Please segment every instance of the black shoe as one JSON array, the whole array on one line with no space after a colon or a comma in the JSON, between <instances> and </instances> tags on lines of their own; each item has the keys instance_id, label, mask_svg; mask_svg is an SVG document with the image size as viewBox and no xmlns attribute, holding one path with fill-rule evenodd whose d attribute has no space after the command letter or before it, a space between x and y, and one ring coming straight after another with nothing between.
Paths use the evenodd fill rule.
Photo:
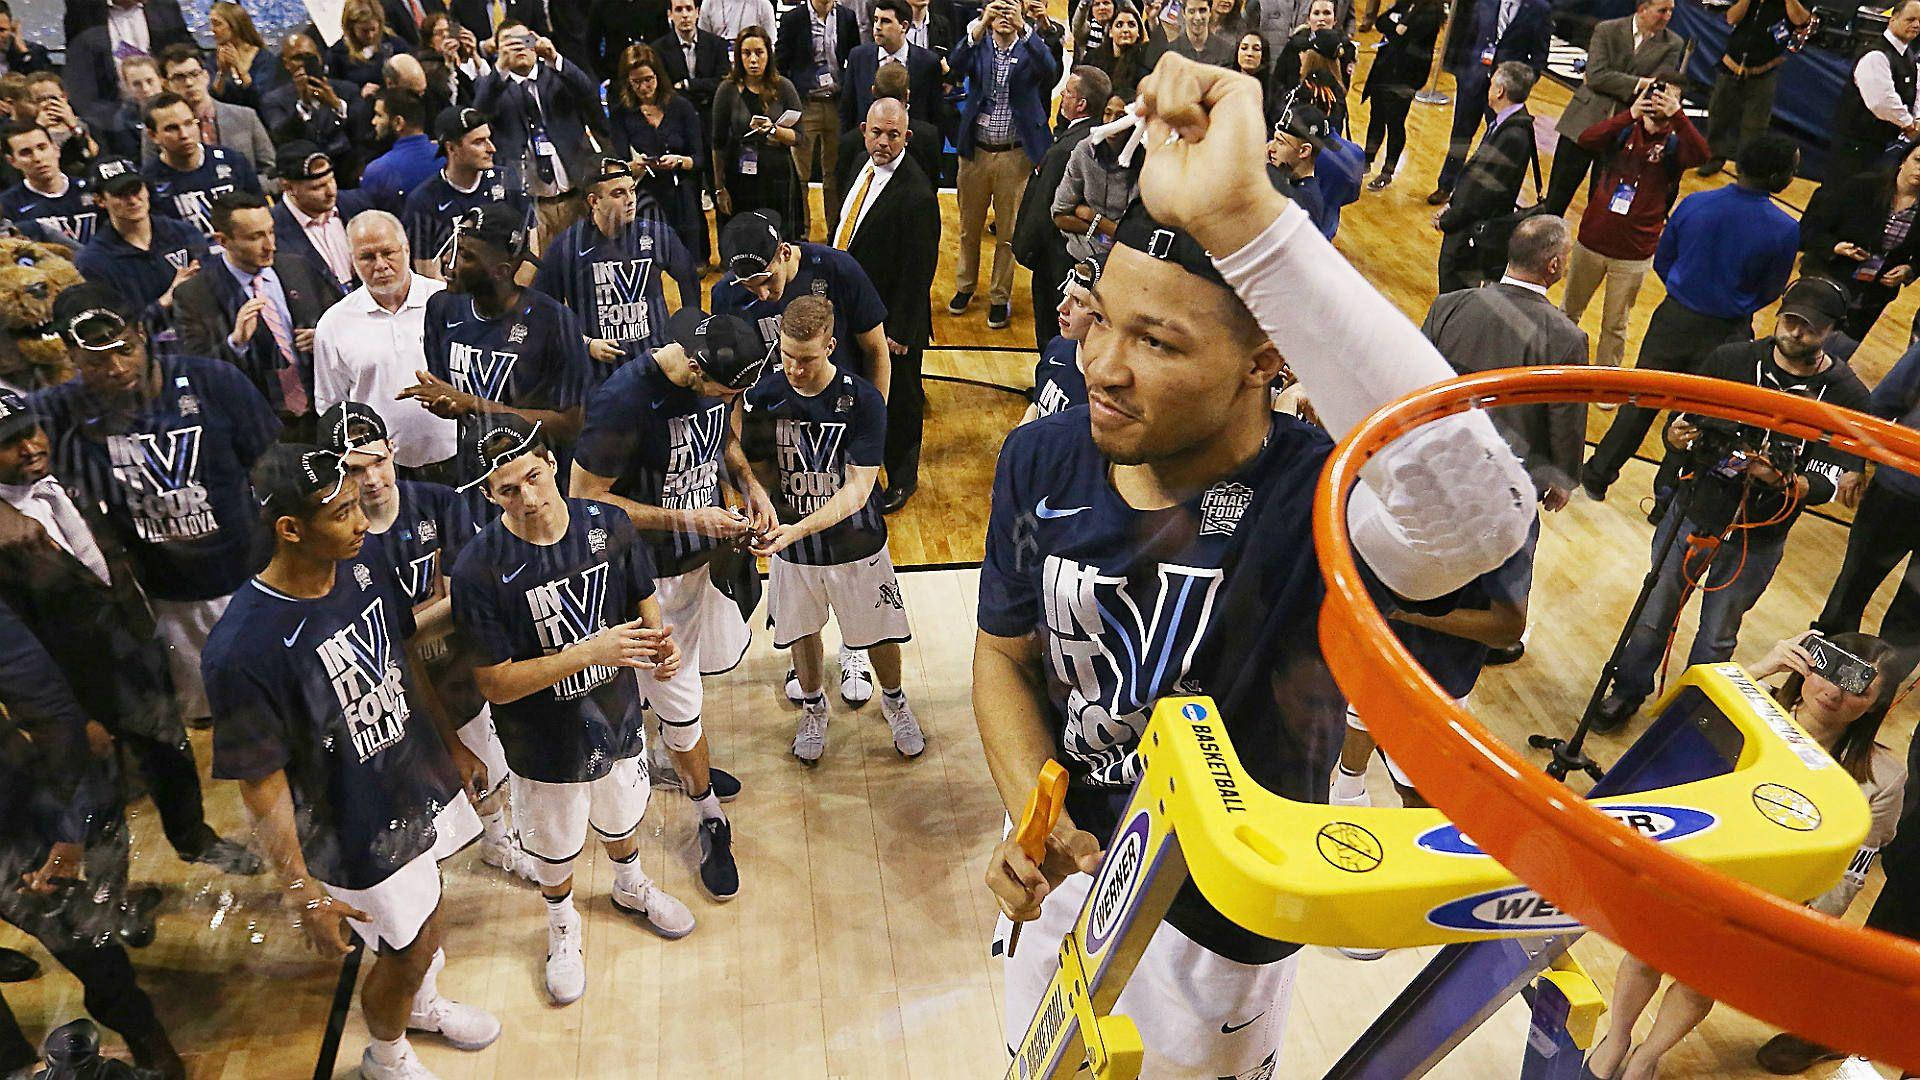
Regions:
<instances>
[{"instance_id":1,"label":"black shoe","mask_svg":"<svg viewBox=\"0 0 1920 1080\"><path fill-rule=\"evenodd\" d=\"M1485 666L1499 666L1515 663L1525 655L1526 648L1523 640L1505 648L1496 648L1490 649L1484 662Z\"/></svg>"},{"instance_id":2,"label":"black shoe","mask_svg":"<svg viewBox=\"0 0 1920 1080\"><path fill-rule=\"evenodd\" d=\"M1383 190L1392 184L1393 176L1392 171L1384 171L1371 178L1366 185L1367 191L1378 192Z\"/></svg>"},{"instance_id":3,"label":"black shoe","mask_svg":"<svg viewBox=\"0 0 1920 1080\"><path fill-rule=\"evenodd\" d=\"M881 510L884 515L891 515L903 508L917 489L917 485L898 488L889 487L883 494L880 505Z\"/></svg>"},{"instance_id":4,"label":"black shoe","mask_svg":"<svg viewBox=\"0 0 1920 1080\"><path fill-rule=\"evenodd\" d=\"M1004 329L1010 324L1010 304L1002 302L990 304L987 322L989 329Z\"/></svg>"},{"instance_id":5,"label":"black shoe","mask_svg":"<svg viewBox=\"0 0 1920 1080\"><path fill-rule=\"evenodd\" d=\"M125 947L138 949L148 947L155 938L155 915L164 898L162 890L155 885L128 887L121 906L118 936Z\"/></svg>"},{"instance_id":6,"label":"black shoe","mask_svg":"<svg viewBox=\"0 0 1920 1080\"><path fill-rule=\"evenodd\" d=\"M1591 728L1593 732L1604 734L1619 730L1637 713L1644 698L1630 696L1616 691L1607 695L1599 705Z\"/></svg>"},{"instance_id":7,"label":"black shoe","mask_svg":"<svg viewBox=\"0 0 1920 1080\"><path fill-rule=\"evenodd\" d=\"M1767 1072L1777 1075L1790 1075L1802 1072L1817 1064L1846 1057L1844 1053L1790 1034L1783 1033L1775 1036L1756 1051L1755 1060Z\"/></svg>"},{"instance_id":8,"label":"black shoe","mask_svg":"<svg viewBox=\"0 0 1920 1080\"><path fill-rule=\"evenodd\" d=\"M954 295L946 307L950 315L959 315L964 313L970 305L974 294L970 291L959 291Z\"/></svg>"},{"instance_id":9,"label":"black shoe","mask_svg":"<svg viewBox=\"0 0 1920 1080\"><path fill-rule=\"evenodd\" d=\"M220 837L209 832L210 839L198 852L191 854L182 853L181 858L185 862L210 866L224 873L242 876L258 875L263 872L264 866L260 858L244 846Z\"/></svg>"},{"instance_id":10,"label":"black shoe","mask_svg":"<svg viewBox=\"0 0 1920 1080\"><path fill-rule=\"evenodd\" d=\"M739 796L742 786L738 778L725 770L709 765L709 771L711 788L720 801L724 803L733 801Z\"/></svg>"},{"instance_id":11,"label":"black shoe","mask_svg":"<svg viewBox=\"0 0 1920 1080\"><path fill-rule=\"evenodd\" d=\"M32 980L40 973L40 966L31 956L9 948L0 948L0 983L17 983Z\"/></svg>"},{"instance_id":12,"label":"black shoe","mask_svg":"<svg viewBox=\"0 0 1920 1080\"><path fill-rule=\"evenodd\" d=\"M713 900L723 902L733 899L739 892L738 870L731 850L731 825L724 817L702 820L699 830L699 839L701 854L699 872L702 887Z\"/></svg>"},{"instance_id":13,"label":"black shoe","mask_svg":"<svg viewBox=\"0 0 1920 1080\"><path fill-rule=\"evenodd\" d=\"M1426 200L1429 205L1438 206L1448 203L1451 197L1451 191L1443 187L1437 187L1434 191L1430 193Z\"/></svg>"},{"instance_id":14,"label":"black shoe","mask_svg":"<svg viewBox=\"0 0 1920 1080\"><path fill-rule=\"evenodd\" d=\"M1581 490L1594 502L1604 502L1609 484L1600 480L1596 472L1591 467L1582 470L1580 481Z\"/></svg>"},{"instance_id":15,"label":"black shoe","mask_svg":"<svg viewBox=\"0 0 1920 1080\"><path fill-rule=\"evenodd\" d=\"M1726 159L1719 157L1713 157L1697 168L1696 174L1701 177L1711 177L1722 171L1726 164Z\"/></svg>"}]
</instances>

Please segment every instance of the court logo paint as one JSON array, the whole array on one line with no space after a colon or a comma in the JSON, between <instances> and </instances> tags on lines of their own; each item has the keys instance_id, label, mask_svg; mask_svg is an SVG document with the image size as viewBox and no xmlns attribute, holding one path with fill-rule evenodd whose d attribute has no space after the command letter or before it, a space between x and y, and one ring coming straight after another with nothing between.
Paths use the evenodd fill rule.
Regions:
<instances>
[{"instance_id":1,"label":"court logo paint","mask_svg":"<svg viewBox=\"0 0 1920 1080\"><path fill-rule=\"evenodd\" d=\"M1763 816L1774 823L1792 831L1811 832L1821 825L1823 818L1816 805L1804 795L1784 785L1768 783L1759 785L1753 790L1752 797L1755 806Z\"/></svg>"},{"instance_id":2,"label":"court logo paint","mask_svg":"<svg viewBox=\"0 0 1920 1080\"><path fill-rule=\"evenodd\" d=\"M1656 842L1665 843L1706 832L1718 825L1717 815L1696 808L1659 804L1608 804L1593 807ZM1447 824L1427 830L1415 839L1419 847L1438 854L1467 857L1486 857L1486 853L1455 825Z\"/></svg>"},{"instance_id":3,"label":"court logo paint","mask_svg":"<svg viewBox=\"0 0 1920 1080\"><path fill-rule=\"evenodd\" d=\"M1140 810L1128 823L1109 851L1093 890L1093 902L1088 921L1087 956L1092 957L1103 951L1131 905L1143 876L1149 820L1148 811Z\"/></svg>"},{"instance_id":4,"label":"court logo paint","mask_svg":"<svg viewBox=\"0 0 1920 1080\"><path fill-rule=\"evenodd\" d=\"M1524 885L1520 885L1469 895L1438 906L1428 913L1427 922L1438 927L1469 932L1498 933L1547 933L1581 928L1581 924L1551 901Z\"/></svg>"}]
</instances>

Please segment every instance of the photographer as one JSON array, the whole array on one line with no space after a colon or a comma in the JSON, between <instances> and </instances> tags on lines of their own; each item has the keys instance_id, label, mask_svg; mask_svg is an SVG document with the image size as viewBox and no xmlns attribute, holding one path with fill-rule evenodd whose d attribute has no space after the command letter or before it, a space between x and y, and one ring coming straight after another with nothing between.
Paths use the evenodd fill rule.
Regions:
<instances>
[{"instance_id":1,"label":"photographer","mask_svg":"<svg viewBox=\"0 0 1920 1080\"><path fill-rule=\"evenodd\" d=\"M1788 533L1804 508L1832 500L1843 473L1860 469L1859 459L1838 454L1830 446L1684 414L1673 419L1666 431L1668 446L1677 452L1662 469L1662 480L1672 474L1676 491L1655 493L1667 502L1653 539L1657 577L1623 651L1615 683L1600 706L1593 730L1613 732L1630 719L1650 692L1683 607L1696 588L1703 594L1699 626L1686 664L1716 663L1731 658L1742 620L1769 583L1782 556ZM1699 373L1862 410L1868 408L1869 392L1846 364L1823 353L1822 342L1847 310L1844 291L1826 279L1802 278L1787 289L1771 337L1721 346L1706 356Z\"/></svg>"}]
</instances>

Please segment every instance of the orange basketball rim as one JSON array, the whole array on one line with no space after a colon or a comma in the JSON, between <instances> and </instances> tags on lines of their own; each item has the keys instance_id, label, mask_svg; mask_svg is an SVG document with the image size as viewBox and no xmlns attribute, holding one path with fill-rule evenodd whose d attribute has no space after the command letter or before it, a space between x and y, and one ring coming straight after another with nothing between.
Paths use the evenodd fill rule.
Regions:
<instances>
[{"instance_id":1,"label":"orange basketball rim","mask_svg":"<svg viewBox=\"0 0 1920 1080\"><path fill-rule=\"evenodd\" d=\"M1576 401L1621 403L1714 416L1812 440L1879 462L1920 472L1920 433L1811 399L1697 376L1588 367L1533 367L1484 372L1426 388L1380 409L1353 431L1332 454L1316 494L1314 536L1329 590L1319 624L1325 655L1341 688L1422 793L1502 864L1581 922L1647 963L1726 1004L1812 1040L1920 1071L1920 944L1851 925L1732 879L1674 854L1601 813L1501 743L1432 681L1399 641L1368 595L1351 546L1345 506L1364 464L1396 438L1425 423L1472 408Z\"/></svg>"}]
</instances>

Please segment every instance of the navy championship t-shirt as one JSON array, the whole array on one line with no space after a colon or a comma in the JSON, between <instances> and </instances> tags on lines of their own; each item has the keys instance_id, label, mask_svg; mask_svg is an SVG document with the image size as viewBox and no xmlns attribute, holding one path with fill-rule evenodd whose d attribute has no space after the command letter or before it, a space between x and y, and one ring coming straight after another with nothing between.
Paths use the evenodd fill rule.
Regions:
<instances>
[{"instance_id":1,"label":"navy championship t-shirt","mask_svg":"<svg viewBox=\"0 0 1920 1080\"><path fill-rule=\"evenodd\" d=\"M642 217L612 237L605 236L590 219L574 224L549 245L532 286L554 298L576 313L587 337L613 340L623 351L624 357L610 365L595 364L597 384L618 365L665 342L666 302L661 281L671 268L693 277L690 254L670 226L660 219Z\"/></svg>"},{"instance_id":2,"label":"navy championship t-shirt","mask_svg":"<svg viewBox=\"0 0 1920 1080\"><path fill-rule=\"evenodd\" d=\"M690 510L723 505L724 454L729 433L728 405L721 400L673 384L648 352L622 366L592 395L586 411L583 431L575 447L575 461L589 473L613 479L612 493L634 501L666 509ZM660 577L678 576L707 563L718 540L688 531L650 532L645 536L652 549L653 563Z\"/></svg>"},{"instance_id":3,"label":"navy championship t-shirt","mask_svg":"<svg viewBox=\"0 0 1920 1080\"><path fill-rule=\"evenodd\" d=\"M545 294L526 288L514 308L492 320L478 315L471 296L450 291L438 292L427 300L424 327L424 354L429 371L461 390L507 407L562 411L584 405L592 383L592 363L573 313ZM478 430L479 416L462 419L462 446L470 445L469 429Z\"/></svg>"},{"instance_id":4,"label":"navy championship t-shirt","mask_svg":"<svg viewBox=\"0 0 1920 1080\"><path fill-rule=\"evenodd\" d=\"M214 234L210 202L217 196L238 190L259 194L261 190L254 168L244 155L224 147L203 147L200 166L190 171L175 170L160 157L148 165L145 172L152 186L152 213L185 221L194 226L211 242Z\"/></svg>"},{"instance_id":5,"label":"navy championship t-shirt","mask_svg":"<svg viewBox=\"0 0 1920 1080\"><path fill-rule=\"evenodd\" d=\"M502 202L525 213L531 223L533 211L531 198L523 186L510 186L498 170L489 170L481 175L472 191L461 192L447 181L443 170L408 194L400 215L410 245L411 257L416 260L436 260L452 234L452 223L473 207Z\"/></svg>"},{"instance_id":6,"label":"navy championship t-shirt","mask_svg":"<svg viewBox=\"0 0 1920 1080\"><path fill-rule=\"evenodd\" d=\"M1067 806L1076 823L1104 840L1112 835L1140 769L1136 750L1156 699L1186 692L1211 694L1247 770L1266 789L1302 801L1322 801L1344 730L1344 702L1320 654L1317 620L1324 592L1311 532L1311 502L1318 474L1333 445L1324 432L1286 416L1274 416L1265 447L1246 466L1180 505L1147 511L1130 508L1109 481L1110 464L1094 446L1085 410L1074 409L1018 427L1008 436L998 459L980 580L978 627L1007 638L1040 633L1056 755L1072 776ZM1168 920L1204 947L1243 963L1271 963L1298 947L1252 935L1216 913L1189 884L1175 900Z\"/></svg>"},{"instance_id":7,"label":"navy championship t-shirt","mask_svg":"<svg viewBox=\"0 0 1920 1080\"><path fill-rule=\"evenodd\" d=\"M810 397L796 390L781 371L769 371L746 396L746 409L765 415L773 429L780 494L799 520L825 504L848 480L850 466L881 466L886 430L886 403L871 383L842 371L819 393ZM888 532L879 508L879 486L876 482L864 505L849 517L784 549L777 557L800 565L837 565L865 559L885 547Z\"/></svg>"},{"instance_id":8,"label":"navy championship t-shirt","mask_svg":"<svg viewBox=\"0 0 1920 1080\"><path fill-rule=\"evenodd\" d=\"M710 290L710 314L731 313L758 324L763 338L778 349L780 321L786 305L792 298L807 295L823 296L833 303L835 346L832 358L836 368L872 380L865 354L858 347L857 335L884 325L887 309L864 270L850 254L825 245L802 242L798 269L787 284L780 301L760 301L731 278L723 275Z\"/></svg>"},{"instance_id":9,"label":"navy championship t-shirt","mask_svg":"<svg viewBox=\"0 0 1920 1080\"><path fill-rule=\"evenodd\" d=\"M23 181L0 193L0 212L24 232L43 241L68 244L77 250L91 240L99 212L92 194L83 179L68 178L65 192L59 196L46 196L33 190Z\"/></svg>"},{"instance_id":10,"label":"navy championship t-shirt","mask_svg":"<svg viewBox=\"0 0 1920 1080\"><path fill-rule=\"evenodd\" d=\"M94 421L89 415L88 395L78 377L35 394L31 401L50 438L56 475L103 505L128 546L137 576L149 595L161 600L192 601L228 596L244 583L253 564L253 539L259 523L248 471L279 434L281 423L253 384L232 364L186 355L155 355L159 392L141 410L117 422Z\"/></svg>"},{"instance_id":11,"label":"navy championship t-shirt","mask_svg":"<svg viewBox=\"0 0 1920 1080\"><path fill-rule=\"evenodd\" d=\"M605 627L632 620L655 588L651 562L625 511L601 503L571 498L567 533L553 545L537 545L513 536L502 519L489 524L460 554L452 575L454 614L462 633L473 644L476 667L538 658L590 637ZM493 706L492 715L509 767L516 775L546 783L582 783L607 775L616 761L640 755L645 749L641 702L635 675L651 679L651 673L630 668L595 665L518 700Z\"/></svg>"},{"instance_id":12,"label":"navy championship t-shirt","mask_svg":"<svg viewBox=\"0 0 1920 1080\"><path fill-rule=\"evenodd\" d=\"M292 797L301 848L310 873L331 885L367 890L430 849L436 840L435 817L451 800L464 797L451 757L417 701L404 649L414 628L409 603L370 544L358 556L337 565L332 590L319 600L294 598L252 579L238 591L210 635L200 659L213 718L213 777L252 782L284 769Z\"/></svg>"},{"instance_id":13,"label":"navy championship t-shirt","mask_svg":"<svg viewBox=\"0 0 1920 1080\"><path fill-rule=\"evenodd\" d=\"M399 508L394 523L383 533L368 533L367 544L376 549L381 562L390 567L406 595L411 611L446 595L446 577L463 546L478 530L469 502L460 494L445 485L400 479L397 484ZM448 650L445 636L437 640L419 642L422 661L438 661Z\"/></svg>"},{"instance_id":14,"label":"navy championship t-shirt","mask_svg":"<svg viewBox=\"0 0 1920 1080\"><path fill-rule=\"evenodd\" d=\"M1036 406L1038 417L1049 416L1069 408L1087 404L1087 390L1084 375L1078 364L1080 343L1057 334L1044 348L1036 364L1031 399Z\"/></svg>"}]
</instances>

